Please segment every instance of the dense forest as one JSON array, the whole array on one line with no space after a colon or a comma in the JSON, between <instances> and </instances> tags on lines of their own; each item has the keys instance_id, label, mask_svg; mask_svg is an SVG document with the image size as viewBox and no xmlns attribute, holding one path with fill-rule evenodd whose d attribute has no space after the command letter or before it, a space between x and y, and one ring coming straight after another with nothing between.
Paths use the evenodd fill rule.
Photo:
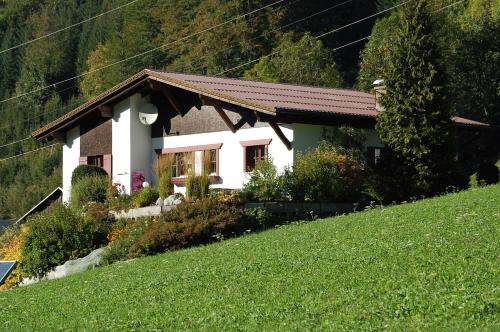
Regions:
<instances>
[{"instance_id":1,"label":"dense forest","mask_svg":"<svg viewBox=\"0 0 500 332\"><path fill-rule=\"evenodd\" d=\"M61 183L61 146L56 146L38 151L32 151L52 144L28 139L31 132L130 76L145 68L286 82L353 88L369 91L374 80L383 76L390 64L384 60L390 52L393 34L399 23L399 6L404 0L150 0L0 0L0 218L17 218ZM440 63L445 73L451 112L498 126L500 122L500 0L432 0L429 4L440 23L439 28L432 32L441 50ZM484 149L493 154L499 152Z\"/></svg>"}]
</instances>

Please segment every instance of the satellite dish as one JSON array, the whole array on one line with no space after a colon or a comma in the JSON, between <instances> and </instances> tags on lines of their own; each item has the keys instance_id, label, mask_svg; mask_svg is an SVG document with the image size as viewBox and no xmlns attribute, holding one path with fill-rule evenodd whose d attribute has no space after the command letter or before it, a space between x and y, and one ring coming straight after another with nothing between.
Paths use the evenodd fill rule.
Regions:
<instances>
[{"instance_id":1,"label":"satellite dish","mask_svg":"<svg viewBox=\"0 0 500 332\"><path fill-rule=\"evenodd\" d=\"M147 125L151 125L157 120L158 116L158 109L155 105L151 104L147 104L142 107L141 108L139 112L139 119L142 124Z\"/></svg>"}]
</instances>

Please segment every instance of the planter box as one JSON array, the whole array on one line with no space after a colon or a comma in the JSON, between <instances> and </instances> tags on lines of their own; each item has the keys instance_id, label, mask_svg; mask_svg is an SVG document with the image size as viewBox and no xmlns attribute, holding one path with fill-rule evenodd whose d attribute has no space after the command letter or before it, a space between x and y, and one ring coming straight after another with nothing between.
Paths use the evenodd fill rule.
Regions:
<instances>
[{"instance_id":1,"label":"planter box","mask_svg":"<svg viewBox=\"0 0 500 332\"><path fill-rule=\"evenodd\" d=\"M141 208L131 209L127 211L122 211L118 212L112 211L110 212L118 219L134 219L144 217L150 217L159 216L163 212L167 212L176 207L174 206L162 206L164 207L156 206L151 206L149 207L145 207Z\"/></svg>"}]
</instances>

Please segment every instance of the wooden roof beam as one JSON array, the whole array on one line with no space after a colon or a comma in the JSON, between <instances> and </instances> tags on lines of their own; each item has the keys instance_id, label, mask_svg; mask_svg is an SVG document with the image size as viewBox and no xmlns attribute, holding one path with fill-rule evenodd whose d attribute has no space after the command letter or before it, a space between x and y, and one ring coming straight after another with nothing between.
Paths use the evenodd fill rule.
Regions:
<instances>
[{"instance_id":1,"label":"wooden roof beam","mask_svg":"<svg viewBox=\"0 0 500 332\"><path fill-rule=\"evenodd\" d=\"M236 127L229 118L223 109L221 105L213 105L213 106L217 112L224 122L233 133L236 133L237 129Z\"/></svg>"},{"instance_id":2,"label":"wooden roof beam","mask_svg":"<svg viewBox=\"0 0 500 332\"><path fill-rule=\"evenodd\" d=\"M175 98L170 90L164 85L153 80L149 80L150 87L154 90L156 91L160 91L167 100L174 110L177 113L181 116L182 116L186 115L182 112L182 108Z\"/></svg>"},{"instance_id":3,"label":"wooden roof beam","mask_svg":"<svg viewBox=\"0 0 500 332\"><path fill-rule=\"evenodd\" d=\"M62 131L59 131L52 133L52 135L51 135L55 142L63 144L65 144L67 139L66 137L66 133Z\"/></svg>"},{"instance_id":4,"label":"wooden roof beam","mask_svg":"<svg viewBox=\"0 0 500 332\"><path fill-rule=\"evenodd\" d=\"M274 122L269 122L269 124L283 143L284 143L288 150L291 150L292 148L292 144L284 134L280 127Z\"/></svg>"},{"instance_id":5,"label":"wooden roof beam","mask_svg":"<svg viewBox=\"0 0 500 332\"><path fill-rule=\"evenodd\" d=\"M226 125L231 131L231 132L236 133L239 128L236 127L226 113L223 108L221 103L219 101L208 98L202 95L199 95L200 98L202 102L202 105L209 106L213 106L216 111L222 119Z\"/></svg>"},{"instance_id":6,"label":"wooden roof beam","mask_svg":"<svg viewBox=\"0 0 500 332\"><path fill-rule=\"evenodd\" d=\"M102 118L112 118L113 116L113 107L109 105L102 105L98 107L98 109L100 112Z\"/></svg>"}]
</instances>

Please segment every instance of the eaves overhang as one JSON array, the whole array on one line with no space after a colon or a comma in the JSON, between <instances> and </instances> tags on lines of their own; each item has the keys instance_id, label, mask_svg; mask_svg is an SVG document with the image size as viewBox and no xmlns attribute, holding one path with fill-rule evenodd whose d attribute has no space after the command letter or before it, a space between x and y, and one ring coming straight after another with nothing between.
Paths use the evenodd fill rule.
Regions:
<instances>
[{"instance_id":1,"label":"eaves overhang","mask_svg":"<svg viewBox=\"0 0 500 332\"><path fill-rule=\"evenodd\" d=\"M276 113L275 107L269 105L258 103L233 96L217 91L189 82L172 77L167 74L157 72L146 69L136 74L96 97L81 105L75 109L33 132L32 137L39 139L49 138L54 133L67 130L71 125L76 123L78 120L102 106L119 101L148 85L150 81L155 81L159 83L185 90L202 96L245 108L253 111L268 115L274 116Z\"/></svg>"}]
</instances>

